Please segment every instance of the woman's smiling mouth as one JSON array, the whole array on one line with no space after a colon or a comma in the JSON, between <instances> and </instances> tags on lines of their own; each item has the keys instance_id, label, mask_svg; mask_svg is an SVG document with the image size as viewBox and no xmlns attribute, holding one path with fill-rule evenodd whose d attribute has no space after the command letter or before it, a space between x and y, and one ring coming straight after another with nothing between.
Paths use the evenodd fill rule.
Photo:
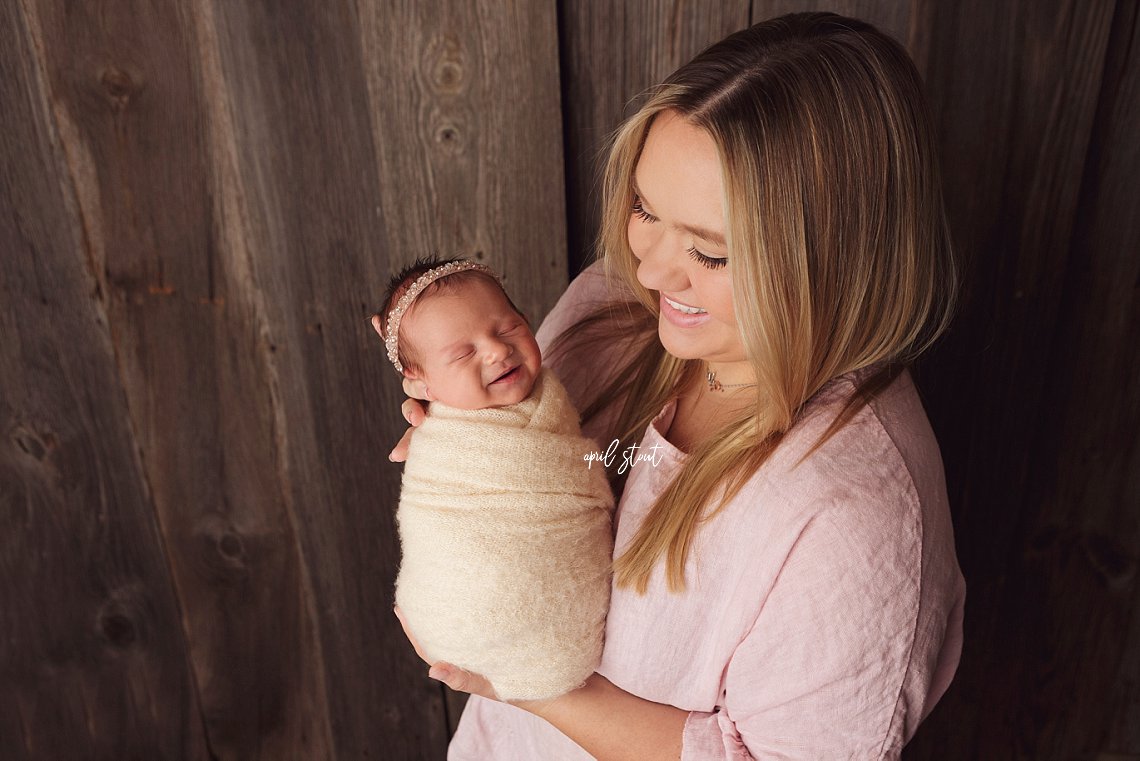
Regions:
<instances>
[{"instance_id":1,"label":"woman's smiling mouth","mask_svg":"<svg viewBox=\"0 0 1140 761\"><path fill-rule=\"evenodd\" d=\"M712 318L705 309L690 306L670 299L660 293L660 312L663 319L672 325L683 328L693 328L703 325Z\"/></svg>"},{"instance_id":2,"label":"woman's smiling mouth","mask_svg":"<svg viewBox=\"0 0 1140 761\"><path fill-rule=\"evenodd\" d=\"M700 314L707 313L707 310L697 307L690 306L670 299L662 294L662 298L671 306L675 309L685 314Z\"/></svg>"}]
</instances>

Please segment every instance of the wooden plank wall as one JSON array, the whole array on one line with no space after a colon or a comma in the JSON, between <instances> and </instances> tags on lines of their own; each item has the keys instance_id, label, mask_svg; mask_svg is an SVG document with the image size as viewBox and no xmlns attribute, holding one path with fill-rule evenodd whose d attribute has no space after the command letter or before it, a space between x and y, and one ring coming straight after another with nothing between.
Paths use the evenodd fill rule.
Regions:
<instances>
[{"instance_id":1,"label":"wooden plank wall","mask_svg":"<svg viewBox=\"0 0 1140 761\"><path fill-rule=\"evenodd\" d=\"M1037 3L748 0L736 2L380 3L181 0L175 3L15 0L0 6L0 738L3 759L108 758L441 758L464 701L427 681L389 612L398 552L392 515L401 472L384 457L401 429L396 380L366 322L389 272L425 252L465 253L501 269L520 307L540 318L588 258L597 224L596 174L606 138L642 91L724 34L784 12L824 8L868 19L904 42L923 74L939 131L949 212L966 279L959 321L916 373L943 450L968 595L965 652L957 680L906 752L906 758L1140 758L1140 457L1139 312L1140 270L1137 7L1131 0Z\"/></svg>"},{"instance_id":2,"label":"wooden plank wall","mask_svg":"<svg viewBox=\"0 0 1140 761\"><path fill-rule=\"evenodd\" d=\"M392 515L401 472L385 458L401 427L399 384L367 322L390 272L424 253L467 253L502 270L522 309L541 317L567 284L557 57L521 65L528 50L557 50L555 8L551 6L453 3L436 7L330 2L120 2L108 6L31 0L3 5L3 190L3 352L0 356L3 495L6 532L0 552L4 679L0 680L0 757L55 759L80 751L95 758L441 758L449 735L444 690L428 679L391 614L391 588L399 555Z\"/></svg>"}]
</instances>

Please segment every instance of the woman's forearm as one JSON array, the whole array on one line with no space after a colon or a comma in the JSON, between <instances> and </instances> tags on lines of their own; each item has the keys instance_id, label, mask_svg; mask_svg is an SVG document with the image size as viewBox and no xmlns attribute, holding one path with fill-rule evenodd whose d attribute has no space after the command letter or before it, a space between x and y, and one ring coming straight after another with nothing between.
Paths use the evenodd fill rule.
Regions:
<instances>
[{"instance_id":1,"label":"woman's forearm","mask_svg":"<svg viewBox=\"0 0 1140 761\"><path fill-rule=\"evenodd\" d=\"M596 672L583 687L551 701L521 701L514 704L544 719L600 761L623 761L627 759L680 759L682 745L682 735L688 712L674 707L642 699L617 687Z\"/></svg>"}]
</instances>

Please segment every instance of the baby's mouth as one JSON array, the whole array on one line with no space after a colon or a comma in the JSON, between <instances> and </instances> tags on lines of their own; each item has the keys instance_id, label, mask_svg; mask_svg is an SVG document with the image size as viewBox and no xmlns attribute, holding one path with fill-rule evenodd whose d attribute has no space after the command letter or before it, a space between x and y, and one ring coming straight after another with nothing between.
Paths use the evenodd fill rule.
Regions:
<instances>
[{"instance_id":1,"label":"baby's mouth","mask_svg":"<svg viewBox=\"0 0 1140 761\"><path fill-rule=\"evenodd\" d=\"M519 376L519 369L521 365L512 368L495 379L492 384L504 382L510 382Z\"/></svg>"}]
</instances>

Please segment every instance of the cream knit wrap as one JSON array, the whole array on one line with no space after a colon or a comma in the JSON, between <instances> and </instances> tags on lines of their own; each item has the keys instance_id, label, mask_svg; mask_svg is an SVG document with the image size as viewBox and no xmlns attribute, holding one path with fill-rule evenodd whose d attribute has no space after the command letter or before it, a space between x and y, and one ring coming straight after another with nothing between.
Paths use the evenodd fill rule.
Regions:
<instances>
[{"instance_id":1,"label":"cream knit wrap","mask_svg":"<svg viewBox=\"0 0 1140 761\"><path fill-rule=\"evenodd\" d=\"M397 515L403 555L396 586L396 601L412 634L431 661L443 660L488 678L500 699L546 699L579 687L599 665L610 593L612 493L601 467L588 468L582 456L598 447L580 433L577 413L559 380L544 367L528 399L508 407L464 411L435 402L411 439Z\"/></svg>"}]
</instances>

